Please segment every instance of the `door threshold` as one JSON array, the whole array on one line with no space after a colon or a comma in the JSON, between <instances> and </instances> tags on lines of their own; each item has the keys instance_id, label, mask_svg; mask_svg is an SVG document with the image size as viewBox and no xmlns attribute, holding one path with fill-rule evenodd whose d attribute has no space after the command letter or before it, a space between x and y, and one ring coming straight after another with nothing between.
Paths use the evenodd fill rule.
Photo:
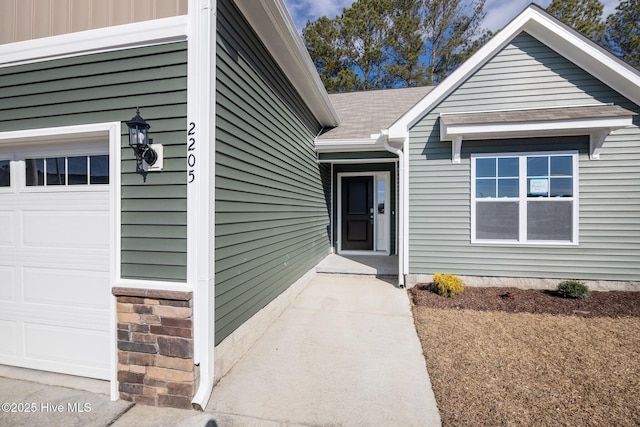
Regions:
<instances>
[{"instance_id":1,"label":"door threshold","mask_svg":"<svg viewBox=\"0 0 640 427\"><path fill-rule=\"evenodd\" d=\"M337 255L348 256L389 256L390 254L389 252L381 251L339 251L338 250Z\"/></svg>"}]
</instances>

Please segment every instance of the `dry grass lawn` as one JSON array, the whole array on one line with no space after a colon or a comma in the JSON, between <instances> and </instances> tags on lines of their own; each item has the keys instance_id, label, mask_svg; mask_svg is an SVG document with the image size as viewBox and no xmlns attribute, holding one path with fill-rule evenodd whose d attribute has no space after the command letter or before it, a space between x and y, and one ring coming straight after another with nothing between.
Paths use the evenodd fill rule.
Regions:
<instances>
[{"instance_id":1,"label":"dry grass lawn","mask_svg":"<svg viewBox=\"0 0 640 427\"><path fill-rule=\"evenodd\" d=\"M640 426L640 318L586 318L571 316L430 308L414 306L414 318L423 347L431 380L444 426Z\"/></svg>"}]
</instances>

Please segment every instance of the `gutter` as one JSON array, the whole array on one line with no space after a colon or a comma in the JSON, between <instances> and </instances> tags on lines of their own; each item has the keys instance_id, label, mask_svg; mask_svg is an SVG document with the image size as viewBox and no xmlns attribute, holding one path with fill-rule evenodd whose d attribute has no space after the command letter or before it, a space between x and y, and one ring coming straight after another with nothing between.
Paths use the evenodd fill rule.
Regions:
<instances>
[{"instance_id":1,"label":"gutter","mask_svg":"<svg viewBox=\"0 0 640 427\"><path fill-rule=\"evenodd\" d=\"M396 246L398 254L398 285L401 287L405 287L405 281L404 260L405 256L404 245L404 232L405 224L404 220L405 202L405 159L403 150L390 145L388 135L388 130L383 130L381 136L385 150L386 150L398 156L398 178L399 182L397 215L398 221L398 241L396 242Z\"/></svg>"}]
</instances>

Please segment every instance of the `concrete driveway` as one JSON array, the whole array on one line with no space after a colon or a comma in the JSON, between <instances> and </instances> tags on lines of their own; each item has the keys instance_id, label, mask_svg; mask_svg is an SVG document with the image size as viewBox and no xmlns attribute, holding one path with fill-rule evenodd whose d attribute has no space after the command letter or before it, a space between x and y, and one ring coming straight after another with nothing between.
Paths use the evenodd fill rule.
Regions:
<instances>
[{"instance_id":1,"label":"concrete driveway","mask_svg":"<svg viewBox=\"0 0 640 427\"><path fill-rule=\"evenodd\" d=\"M32 414L0 413L0 425L121 426L356 426L384 425L389 426L437 426L441 424L421 349L415 329L406 292L389 282L366 276L325 275L319 274L255 345L216 386L206 410L202 412L147 407L126 402L110 402L107 395L4 378L0 378L0 402L51 402L66 405L70 402L90 402L91 411L83 413L64 411L55 413L39 411Z\"/></svg>"}]
</instances>

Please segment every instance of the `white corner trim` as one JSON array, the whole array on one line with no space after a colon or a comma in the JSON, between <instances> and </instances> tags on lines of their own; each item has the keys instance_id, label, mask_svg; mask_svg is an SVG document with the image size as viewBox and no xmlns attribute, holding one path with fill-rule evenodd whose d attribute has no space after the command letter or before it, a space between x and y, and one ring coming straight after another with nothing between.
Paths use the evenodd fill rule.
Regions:
<instances>
[{"instance_id":1,"label":"white corner trim","mask_svg":"<svg viewBox=\"0 0 640 427\"><path fill-rule=\"evenodd\" d=\"M182 16L171 17L78 32L0 45L0 67L5 67L91 53L129 48L135 46L143 46L149 44L158 44L185 40L187 35L187 16Z\"/></svg>"},{"instance_id":2,"label":"white corner trim","mask_svg":"<svg viewBox=\"0 0 640 427\"><path fill-rule=\"evenodd\" d=\"M324 127L336 127L339 122L339 117L332 104L302 39L297 30L283 0L236 0L236 4L276 61L293 84L316 117Z\"/></svg>"}]
</instances>

